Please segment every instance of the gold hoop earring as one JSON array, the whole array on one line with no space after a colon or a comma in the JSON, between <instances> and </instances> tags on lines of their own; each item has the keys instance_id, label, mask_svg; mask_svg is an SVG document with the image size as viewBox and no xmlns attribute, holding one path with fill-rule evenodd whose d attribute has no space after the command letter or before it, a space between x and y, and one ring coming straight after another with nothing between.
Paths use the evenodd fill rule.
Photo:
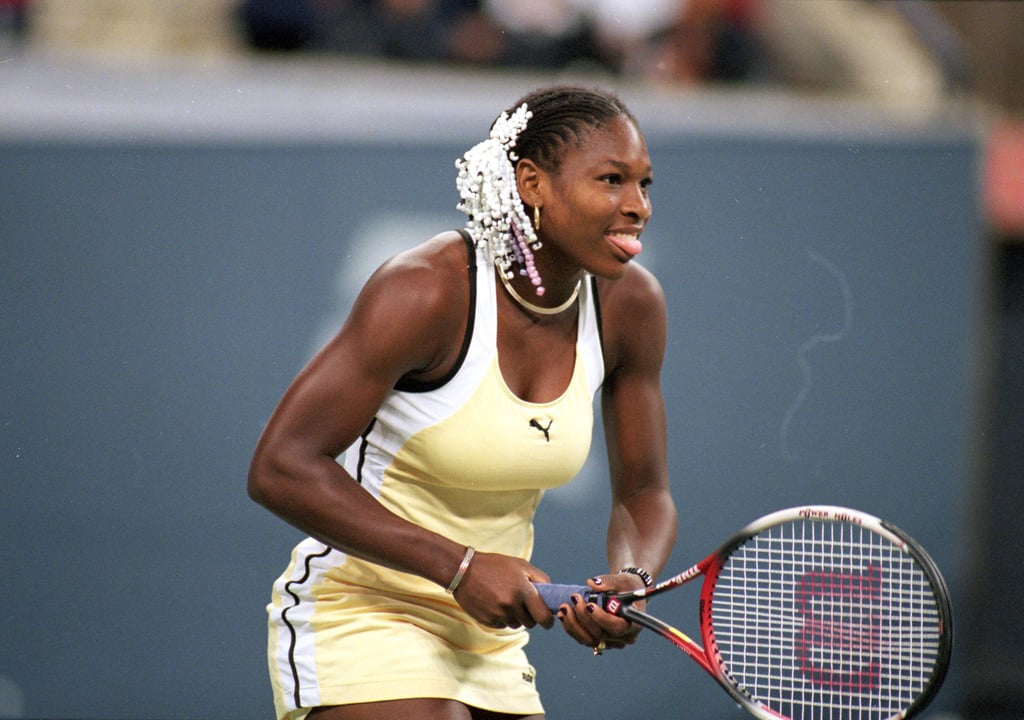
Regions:
<instances>
[{"instance_id":1,"label":"gold hoop earring","mask_svg":"<svg viewBox=\"0 0 1024 720\"><path fill-rule=\"evenodd\" d=\"M535 233L540 230L541 220L541 211L539 206L534 206L533 221Z\"/></svg>"}]
</instances>

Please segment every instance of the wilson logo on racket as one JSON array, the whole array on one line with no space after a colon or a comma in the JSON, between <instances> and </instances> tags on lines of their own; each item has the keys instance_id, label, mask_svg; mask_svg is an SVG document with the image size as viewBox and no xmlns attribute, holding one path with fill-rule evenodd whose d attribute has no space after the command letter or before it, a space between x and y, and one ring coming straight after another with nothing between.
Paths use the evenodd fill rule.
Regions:
<instances>
[{"instance_id":1,"label":"wilson logo on racket","mask_svg":"<svg viewBox=\"0 0 1024 720\"><path fill-rule=\"evenodd\" d=\"M881 654L883 650L881 605L882 583L880 568L869 566L865 571L851 573L828 571L813 571L805 573L796 584L794 601L804 624L795 640L795 652L800 673L816 687L847 694L873 691L878 687L882 673ZM830 658L841 652L847 659L840 667L831 661L824 664L819 658Z\"/></svg>"}]
</instances>

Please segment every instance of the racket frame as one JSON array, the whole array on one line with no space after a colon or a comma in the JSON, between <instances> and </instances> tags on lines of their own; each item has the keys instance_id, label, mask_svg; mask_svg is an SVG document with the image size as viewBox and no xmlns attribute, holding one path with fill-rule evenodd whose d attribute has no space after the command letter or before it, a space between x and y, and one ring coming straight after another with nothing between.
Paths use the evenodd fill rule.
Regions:
<instances>
[{"instance_id":1,"label":"racket frame","mask_svg":"<svg viewBox=\"0 0 1024 720\"><path fill-rule=\"evenodd\" d=\"M835 505L805 505L777 511L757 519L740 530L707 557L680 573L646 588L620 593L587 593L587 601L599 603L608 612L630 620L660 635L688 655L721 685L735 701L760 720L780 720L783 716L758 702L730 679L715 648L711 613L714 590L719 574L731 554L739 547L755 536L773 527L787 522L803 520L845 523L862 526L886 539L902 552L909 553L925 573L934 593L940 620L940 635L935 667L921 695L905 710L892 716L892 720L907 720L917 714L929 704L941 686L947 670L952 650L952 612L946 584L936 565L920 545L894 525L865 512ZM704 577L699 602L699 622L703 646L675 627L635 607L634 602L651 598L688 583L699 576Z\"/></svg>"}]
</instances>

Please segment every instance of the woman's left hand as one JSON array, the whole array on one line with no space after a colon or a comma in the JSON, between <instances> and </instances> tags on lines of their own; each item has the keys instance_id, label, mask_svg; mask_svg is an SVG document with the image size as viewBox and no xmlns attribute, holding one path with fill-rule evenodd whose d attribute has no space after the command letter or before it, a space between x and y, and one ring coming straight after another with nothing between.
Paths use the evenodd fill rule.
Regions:
<instances>
[{"instance_id":1,"label":"woman's left hand","mask_svg":"<svg viewBox=\"0 0 1024 720\"><path fill-rule=\"evenodd\" d=\"M571 603L562 605L555 614L568 634L581 644L593 648L595 656L605 649L620 649L635 642L641 628L627 620L607 612L595 603L585 603L581 597L574 595ZM588 586L598 592L619 592L636 590L643 587L643 581L635 575L628 573L620 573L596 576L588 580ZM636 604L639 610L643 608L643 600Z\"/></svg>"}]
</instances>

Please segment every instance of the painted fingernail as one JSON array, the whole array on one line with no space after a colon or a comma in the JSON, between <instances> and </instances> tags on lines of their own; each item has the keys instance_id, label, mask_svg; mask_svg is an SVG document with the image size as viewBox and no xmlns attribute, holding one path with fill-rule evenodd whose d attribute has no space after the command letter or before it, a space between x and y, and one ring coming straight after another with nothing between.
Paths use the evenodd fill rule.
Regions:
<instances>
[{"instance_id":1,"label":"painted fingernail","mask_svg":"<svg viewBox=\"0 0 1024 720\"><path fill-rule=\"evenodd\" d=\"M595 607L593 604L589 604L586 606L586 610L589 614L593 614L595 611Z\"/></svg>"},{"instance_id":2,"label":"painted fingernail","mask_svg":"<svg viewBox=\"0 0 1024 720\"><path fill-rule=\"evenodd\" d=\"M603 580L599 577L594 577L590 580L596 585L603 585Z\"/></svg>"},{"instance_id":3,"label":"painted fingernail","mask_svg":"<svg viewBox=\"0 0 1024 720\"><path fill-rule=\"evenodd\" d=\"M578 594L574 594L571 596L572 604L577 605L581 603L582 599Z\"/></svg>"},{"instance_id":4,"label":"painted fingernail","mask_svg":"<svg viewBox=\"0 0 1024 720\"><path fill-rule=\"evenodd\" d=\"M560 609L557 613L557 617L559 620L564 622L566 615L564 611Z\"/></svg>"}]
</instances>

